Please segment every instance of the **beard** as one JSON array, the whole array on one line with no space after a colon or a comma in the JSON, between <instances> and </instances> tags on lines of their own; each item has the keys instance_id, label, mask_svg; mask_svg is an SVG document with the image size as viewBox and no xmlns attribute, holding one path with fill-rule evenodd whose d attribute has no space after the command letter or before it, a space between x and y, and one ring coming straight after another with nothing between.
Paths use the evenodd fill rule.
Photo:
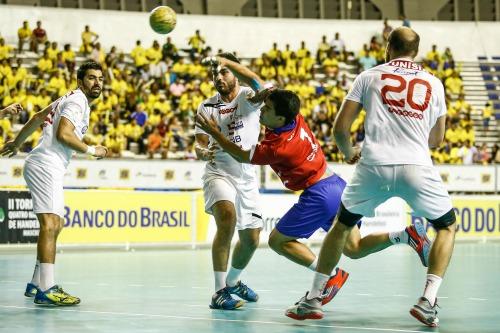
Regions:
<instances>
[{"instance_id":1,"label":"beard","mask_svg":"<svg viewBox=\"0 0 500 333\"><path fill-rule=\"evenodd\" d=\"M227 95L231 93L235 87L236 86L236 82L234 81L230 82L225 82L225 84L219 85L215 84L215 87L218 92L222 95Z\"/></svg>"},{"instance_id":2,"label":"beard","mask_svg":"<svg viewBox=\"0 0 500 333\"><path fill-rule=\"evenodd\" d=\"M87 92L87 96L93 99L95 99L99 97L101 95L102 89L89 89L88 94Z\"/></svg>"}]
</instances>

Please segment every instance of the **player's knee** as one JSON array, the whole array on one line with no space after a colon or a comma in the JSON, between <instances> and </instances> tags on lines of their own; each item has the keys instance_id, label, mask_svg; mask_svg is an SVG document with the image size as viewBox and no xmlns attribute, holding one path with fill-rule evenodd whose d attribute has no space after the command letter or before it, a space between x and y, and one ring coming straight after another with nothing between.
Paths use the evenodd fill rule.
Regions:
<instances>
[{"instance_id":1,"label":"player's knee","mask_svg":"<svg viewBox=\"0 0 500 333\"><path fill-rule=\"evenodd\" d=\"M40 225L40 229L45 233L57 235L61 230L62 226L59 218L53 218L49 217L44 219Z\"/></svg>"},{"instance_id":2,"label":"player's knee","mask_svg":"<svg viewBox=\"0 0 500 333\"><path fill-rule=\"evenodd\" d=\"M347 244L346 242L343 252L343 254L351 259L358 259L362 257L360 254L359 248L357 244L353 244L348 242Z\"/></svg>"},{"instance_id":3,"label":"player's knee","mask_svg":"<svg viewBox=\"0 0 500 333\"><path fill-rule=\"evenodd\" d=\"M240 241L245 248L255 250L259 245L259 235L257 234L254 234L250 235L248 237L240 238Z\"/></svg>"},{"instance_id":4,"label":"player's knee","mask_svg":"<svg viewBox=\"0 0 500 333\"><path fill-rule=\"evenodd\" d=\"M436 230L447 230L447 231L455 233L457 227L456 224L456 215L454 209L452 209L440 217L432 220L428 219L429 222L433 225Z\"/></svg>"},{"instance_id":5,"label":"player's knee","mask_svg":"<svg viewBox=\"0 0 500 333\"><path fill-rule=\"evenodd\" d=\"M271 249L278 253L282 253L283 243L274 233L271 233L271 234L268 240L268 244Z\"/></svg>"},{"instance_id":6,"label":"player's knee","mask_svg":"<svg viewBox=\"0 0 500 333\"><path fill-rule=\"evenodd\" d=\"M340 223L346 226L351 228L353 227L360 221L363 216L358 214L353 213L346 209L343 203L341 202L337 218Z\"/></svg>"}]
</instances>

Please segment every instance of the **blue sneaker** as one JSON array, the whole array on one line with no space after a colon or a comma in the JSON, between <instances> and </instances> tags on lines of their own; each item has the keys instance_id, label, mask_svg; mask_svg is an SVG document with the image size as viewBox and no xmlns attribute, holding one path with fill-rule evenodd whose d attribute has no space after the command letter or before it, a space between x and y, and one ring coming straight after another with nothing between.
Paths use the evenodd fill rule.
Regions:
<instances>
[{"instance_id":1,"label":"blue sneaker","mask_svg":"<svg viewBox=\"0 0 500 333\"><path fill-rule=\"evenodd\" d=\"M238 283L233 287L225 287L227 288L229 293L232 294L236 295L242 299L249 302L257 302L258 298L258 294L257 294L251 289L240 281L238 281Z\"/></svg>"},{"instance_id":2,"label":"blue sneaker","mask_svg":"<svg viewBox=\"0 0 500 333\"><path fill-rule=\"evenodd\" d=\"M34 303L42 305L70 306L79 304L81 300L77 297L70 295L64 291L61 287L56 285L45 291L38 289L34 299Z\"/></svg>"},{"instance_id":3,"label":"blue sneaker","mask_svg":"<svg viewBox=\"0 0 500 333\"><path fill-rule=\"evenodd\" d=\"M36 293L37 293L38 287L30 282L31 283L27 283L27 284L24 295L27 297L35 297Z\"/></svg>"},{"instance_id":4,"label":"blue sneaker","mask_svg":"<svg viewBox=\"0 0 500 333\"><path fill-rule=\"evenodd\" d=\"M245 303L241 300L237 300L233 299L228 291L227 287L216 292L212 297L212 303L208 306L212 309L233 310L239 308Z\"/></svg>"}]
</instances>

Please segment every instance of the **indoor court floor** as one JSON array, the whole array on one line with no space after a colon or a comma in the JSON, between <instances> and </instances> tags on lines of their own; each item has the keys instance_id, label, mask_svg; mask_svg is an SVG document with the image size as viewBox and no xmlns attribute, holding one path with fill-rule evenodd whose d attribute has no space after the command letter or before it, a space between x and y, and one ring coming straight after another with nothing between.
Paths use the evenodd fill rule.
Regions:
<instances>
[{"instance_id":1,"label":"indoor court floor","mask_svg":"<svg viewBox=\"0 0 500 333\"><path fill-rule=\"evenodd\" d=\"M72 294L81 297L82 303L75 307L60 308L34 306L32 300L23 296L25 285L31 277L34 261L34 252L16 252L0 247L0 333L90 332L123 333L132 332L260 333L331 332L339 333L372 332L449 332L457 333L500 332L500 242L484 243L458 243L448 273L439 293L440 316L441 326L436 329L427 328L411 317L408 311L422 291L425 273L416 254L407 246L394 247L360 260L342 259L340 266L350 272L350 277L335 299L325 307L326 312L324 320L298 322L284 316L284 310L300 298L310 286L313 273L288 261L266 248L258 249L242 279L260 294L260 300L235 311L210 310L208 306L213 290L213 275L211 271L211 256L209 250L155 250L84 252L68 251L58 254L56 269L56 281Z\"/></svg>"}]
</instances>

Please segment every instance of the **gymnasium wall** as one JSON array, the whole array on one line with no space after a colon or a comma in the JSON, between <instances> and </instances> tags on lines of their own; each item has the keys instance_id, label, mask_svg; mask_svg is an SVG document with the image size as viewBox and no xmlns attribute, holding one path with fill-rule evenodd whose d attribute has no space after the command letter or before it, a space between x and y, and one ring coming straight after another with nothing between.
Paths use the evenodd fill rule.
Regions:
<instances>
[{"instance_id":1,"label":"gymnasium wall","mask_svg":"<svg viewBox=\"0 0 500 333\"><path fill-rule=\"evenodd\" d=\"M256 18L219 16L179 15L177 28L170 34L176 44L180 47L186 47L188 37L194 34L195 29L200 29L208 44L215 50L222 48L229 51L237 51L240 56L249 57L256 57L270 49L273 42L277 42L281 49L288 42L293 50L298 48L301 40L306 41L306 45L314 50L323 35L327 35L329 41L337 31L347 43L349 49L357 51L361 49L363 44L368 42L372 35L382 33L382 21L328 20ZM11 44L17 44L17 30L21 25L23 20L28 20L33 29L37 20L41 20L50 40L55 40L61 43L70 43L77 48L81 42L80 35L85 25L90 25L91 29L99 34L101 42L106 49L113 45L124 51L130 51L134 46L137 39L142 40L144 46L149 46L155 38L163 43L165 37L155 34L148 26L148 13L95 10L52 8L0 5L1 35ZM447 46L451 47L456 59L464 61L475 60L478 55L500 55L500 44L498 38L500 23L488 22L451 22L413 21L412 26L421 36L421 56L429 50L432 44L437 44L441 49ZM394 27L400 25L400 21L391 21Z\"/></svg>"}]
</instances>

